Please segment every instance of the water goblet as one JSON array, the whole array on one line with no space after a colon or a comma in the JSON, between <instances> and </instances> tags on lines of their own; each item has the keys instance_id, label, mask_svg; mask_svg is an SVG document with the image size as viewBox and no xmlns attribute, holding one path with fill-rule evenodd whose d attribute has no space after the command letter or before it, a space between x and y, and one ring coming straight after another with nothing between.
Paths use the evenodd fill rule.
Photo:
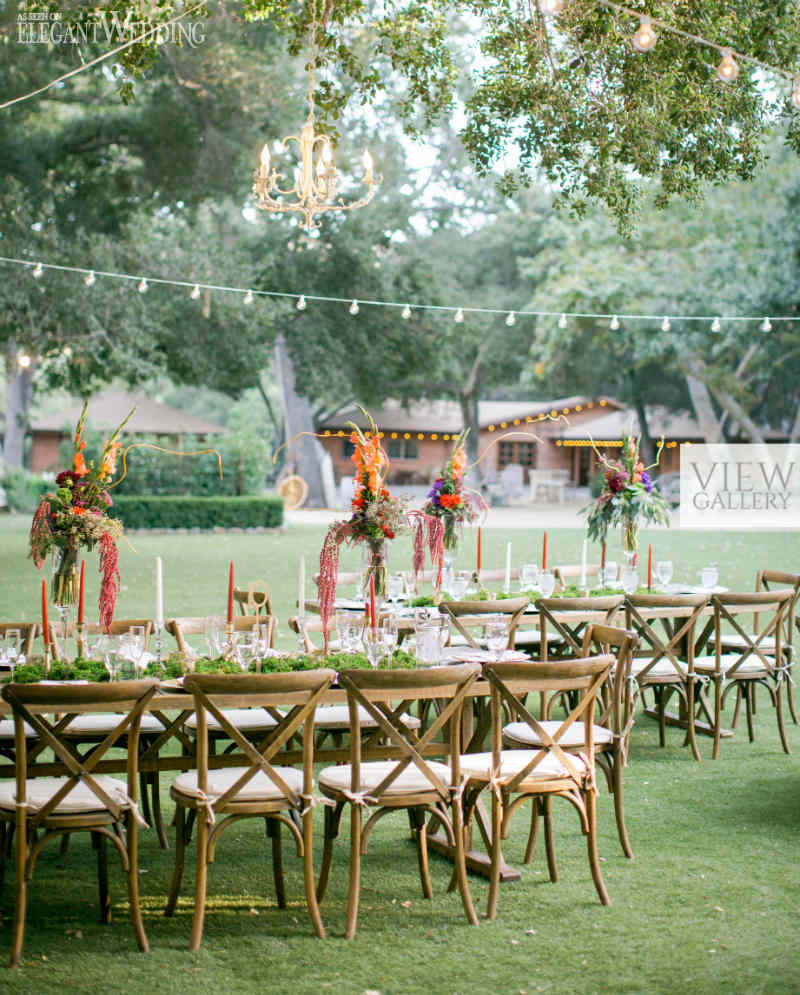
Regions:
<instances>
[{"instance_id":1,"label":"water goblet","mask_svg":"<svg viewBox=\"0 0 800 995\"><path fill-rule=\"evenodd\" d=\"M146 662L144 658L145 650L145 626L133 625L128 629L128 640L129 654L137 674L144 669Z\"/></svg>"},{"instance_id":2,"label":"water goblet","mask_svg":"<svg viewBox=\"0 0 800 995\"><path fill-rule=\"evenodd\" d=\"M618 578L618 564L614 561L607 561L605 566L603 569L603 578L602 576L603 585L607 588L612 588L616 587Z\"/></svg>"},{"instance_id":3,"label":"water goblet","mask_svg":"<svg viewBox=\"0 0 800 995\"><path fill-rule=\"evenodd\" d=\"M21 630L15 628L11 628L6 630L2 645L0 648L0 663L10 669L12 680L15 666L24 662L24 657L21 652Z\"/></svg>"},{"instance_id":4,"label":"water goblet","mask_svg":"<svg viewBox=\"0 0 800 995\"><path fill-rule=\"evenodd\" d=\"M539 569L537 564L533 563L526 563L521 565L519 574L520 586L520 592L530 591L536 588L539 580Z\"/></svg>"},{"instance_id":5,"label":"water goblet","mask_svg":"<svg viewBox=\"0 0 800 995\"><path fill-rule=\"evenodd\" d=\"M362 641L363 647L371 667L375 670L384 652L384 634L381 628L365 627L362 637Z\"/></svg>"},{"instance_id":6,"label":"water goblet","mask_svg":"<svg viewBox=\"0 0 800 995\"><path fill-rule=\"evenodd\" d=\"M556 581L554 573L548 569L543 569L539 576L539 589L543 598L550 598L552 595L555 588Z\"/></svg>"},{"instance_id":7,"label":"water goblet","mask_svg":"<svg viewBox=\"0 0 800 995\"><path fill-rule=\"evenodd\" d=\"M638 572L636 568L631 566L626 566L622 569L621 578L622 587L625 594L629 596L635 592L638 586Z\"/></svg>"},{"instance_id":8,"label":"water goblet","mask_svg":"<svg viewBox=\"0 0 800 995\"><path fill-rule=\"evenodd\" d=\"M382 628L384 646L387 657L387 664L390 669L392 667L393 655L398 643L398 625L396 616L389 614L384 620Z\"/></svg>"},{"instance_id":9,"label":"water goblet","mask_svg":"<svg viewBox=\"0 0 800 995\"><path fill-rule=\"evenodd\" d=\"M668 560L666 561L658 561L656 564L656 576L662 589L666 590L666 589L670 582L673 575L673 562Z\"/></svg>"},{"instance_id":10,"label":"water goblet","mask_svg":"<svg viewBox=\"0 0 800 995\"><path fill-rule=\"evenodd\" d=\"M504 616L490 616L485 625L484 632L487 648L490 653L492 661L496 662L500 660L503 652L508 647L509 630L508 619Z\"/></svg>"},{"instance_id":11,"label":"water goblet","mask_svg":"<svg viewBox=\"0 0 800 995\"><path fill-rule=\"evenodd\" d=\"M700 572L701 586L709 591L716 586L718 579L718 570L716 564L711 564L708 566L703 568Z\"/></svg>"},{"instance_id":12,"label":"water goblet","mask_svg":"<svg viewBox=\"0 0 800 995\"><path fill-rule=\"evenodd\" d=\"M109 674L109 680L113 682L120 679L124 657L120 647L120 640L115 640L109 639L104 651L103 657L105 666Z\"/></svg>"},{"instance_id":13,"label":"water goblet","mask_svg":"<svg viewBox=\"0 0 800 995\"><path fill-rule=\"evenodd\" d=\"M401 574L393 574L388 576L387 585L387 599L391 602L400 602L404 599L405 589L405 580Z\"/></svg>"},{"instance_id":14,"label":"water goblet","mask_svg":"<svg viewBox=\"0 0 800 995\"><path fill-rule=\"evenodd\" d=\"M223 649L222 630L222 619L217 616L209 616L204 621L203 632L208 651L209 658L218 658L221 654Z\"/></svg>"},{"instance_id":15,"label":"water goblet","mask_svg":"<svg viewBox=\"0 0 800 995\"><path fill-rule=\"evenodd\" d=\"M469 571L454 571L450 581L449 592L456 601L463 599L468 590L471 578Z\"/></svg>"}]
</instances>

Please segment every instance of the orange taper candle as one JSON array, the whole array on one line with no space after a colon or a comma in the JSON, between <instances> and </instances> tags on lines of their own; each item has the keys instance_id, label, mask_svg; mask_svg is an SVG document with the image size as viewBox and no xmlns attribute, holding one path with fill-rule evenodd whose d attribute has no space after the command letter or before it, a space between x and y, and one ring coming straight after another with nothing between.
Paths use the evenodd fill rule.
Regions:
<instances>
[{"instance_id":1,"label":"orange taper candle","mask_svg":"<svg viewBox=\"0 0 800 995\"><path fill-rule=\"evenodd\" d=\"M228 600L227 611L227 623L232 626L233 623L234 583L234 565L231 560L229 568Z\"/></svg>"},{"instance_id":2,"label":"orange taper candle","mask_svg":"<svg viewBox=\"0 0 800 995\"><path fill-rule=\"evenodd\" d=\"M482 533L481 526L478 526L477 533L477 571L480 572L482 565Z\"/></svg>"},{"instance_id":3,"label":"orange taper candle","mask_svg":"<svg viewBox=\"0 0 800 995\"><path fill-rule=\"evenodd\" d=\"M77 622L80 625L84 624L85 620L85 559L81 560L79 587L78 616Z\"/></svg>"},{"instance_id":4,"label":"orange taper candle","mask_svg":"<svg viewBox=\"0 0 800 995\"><path fill-rule=\"evenodd\" d=\"M43 631L43 637L45 646L49 646L50 642L50 637L48 617L47 596L47 587L46 580L42 579L41 599L42 601L41 608Z\"/></svg>"},{"instance_id":5,"label":"orange taper candle","mask_svg":"<svg viewBox=\"0 0 800 995\"><path fill-rule=\"evenodd\" d=\"M542 569L547 569L547 534L545 530L543 537L542 558Z\"/></svg>"},{"instance_id":6,"label":"orange taper candle","mask_svg":"<svg viewBox=\"0 0 800 995\"><path fill-rule=\"evenodd\" d=\"M601 569L605 569L606 557L606 541L603 541L601 548Z\"/></svg>"},{"instance_id":7,"label":"orange taper candle","mask_svg":"<svg viewBox=\"0 0 800 995\"><path fill-rule=\"evenodd\" d=\"M370 626L373 631L377 628L376 602L375 593L375 577L374 573L370 573Z\"/></svg>"},{"instance_id":8,"label":"orange taper candle","mask_svg":"<svg viewBox=\"0 0 800 995\"><path fill-rule=\"evenodd\" d=\"M652 587L652 575L653 553L653 549L652 544L649 544L648 549L648 578L647 585L649 591Z\"/></svg>"}]
</instances>

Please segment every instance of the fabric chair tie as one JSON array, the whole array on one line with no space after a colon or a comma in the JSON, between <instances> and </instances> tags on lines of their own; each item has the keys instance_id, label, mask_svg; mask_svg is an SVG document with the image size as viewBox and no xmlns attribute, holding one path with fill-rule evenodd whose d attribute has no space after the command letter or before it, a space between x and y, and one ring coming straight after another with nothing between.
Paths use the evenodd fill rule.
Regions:
<instances>
[{"instance_id":1,"label":"fabric chair tie","mask_svg":"<svg viewBox=\"0 0 800 995\"><path fill-rule=\"evenodd\" d=\"M333 800L326 797L312 794L300 794L299 797L306 803L305 807L301 810L300 815L302 817L319 805L334 807L336 803Z\"/></svg>"},{"instance_id":2,"label":"fabric chair tie","mask_svg":"<svg viewBox=\"0 0 800 995\"><path fill-rule=\"evenodd\" d=\"M710 685L711 681L710 675L694 673L690 676L697 682L701 685L703 689Z\"/></svg>"},{"instance_id":3,"label":"fabric chair tie","mask_svg":"<svg viewBox=\"0 0 800 995\"><path fill-rule=\"evenodd\" d=\"M776 677L776 684L780 684L782 680L786 680L788 684L793 685L794 681L791 675L791 664L782 664L774 666L774 669Z\"/></svg>"},{"instance_id":4,"label":"fabric chair tie","mask_svg":"<svg viewBox=\"0 0 800 995\"><path fill-rule=\"evenodd\" d=\"M199 807L205 809L207 823L211 826L215 825L215 821L214 803L216 799L207 795L198 788L194 796L199 803Z\"/></svg>"},{"instance_id":5,"label":"fabric chair tie","mask_svg":"<svg viewBox=\"0 0 800 995\"><path fill-rule=\"evenodd\" d=\"M377 804L377 799L364 792L354 792L347 789L341 789L341 794L350 802L355 805L367 807Z\"/></svg>"},{"instance_id":6,"label":"fabric chair tie","mask_svg":"<svg viewBox=\"0 0 800 995\"><path fill-rule=\"evenodd\" d=\"M503 806L503 796L502 792L503 786L503 781L501 780L499 772L495 769L490 772L490 776L487 785L491 791L495 794L499 804Z\"/></svg>"},{"instance_id":7,"label":"fabric chair tie","mask_svg":"<svg viewBox=\"0 0 800 995\"><path fill-rule=\"evenodd\" d=\"M463 776L457 787L451 787L450 792L451 793L450 804L454 804L456 803L461 804L466 787L469 782L469 777Z\"/></svg>"}]
</instances>

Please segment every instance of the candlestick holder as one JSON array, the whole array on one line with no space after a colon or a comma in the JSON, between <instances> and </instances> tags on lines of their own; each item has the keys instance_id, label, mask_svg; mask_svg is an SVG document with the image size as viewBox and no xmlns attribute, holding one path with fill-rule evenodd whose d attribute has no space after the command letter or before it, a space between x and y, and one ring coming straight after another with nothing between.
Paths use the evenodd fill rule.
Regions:
<instances>
[{"instance_id":1,"label":"candlestick holder","mask_svg":"<svg viewBox=\"0 0 800 995\"><path fill-rule=\"evenodd\" d=\"M50 671L51 653L51 648L49 643L45 643L44 652L44 666L45 674L49 675Z\"/></svg>"},{"instance_id":2,"label":"candlestick holder","mask_svg":"<svg viewBox=\"0 0 800 995\"><path fill-rule=\"evenodd\" d=\"M298 645L299 651L304 654L307 652L306 629L305 616L299 616L297 619Z\"/></svg>"},{"instance_id":3,"label":"candlestick holder","mask_svg":"<svg viewBox=\"0 0 800 995\"><path fill-rule=\"evenodd\" d=\"M159 669L164 669L163 658L163 643L162 639L163 623L158 620L156 620L153 625L154 640L156 655L156 663Z\"/></svg>"},{"instance_id":4,"label":"candlestick holder","mask_svg":"<svg viewBox=\"0 0 800 995\"><path fill-rule=\"evenodd\" d=\"M84 658L86 653L86 639L87 627L85 622L78 622L76 625L76 641L77 653L79 657Z\"/></svg>"},{"instance_id":5,"label":"candlestick holder","mask_svg":"<svg viewBox=\"0 0 800 995\"><path fill-rule=\"evenodd\" d=\"M69 657L67 649L67 644L70 632L73 608L72 604L56 604L56 608L58 612L60 621L59 637L63 637L62 649L60 654L66 662Z\"/></svg>"}]
</instances>

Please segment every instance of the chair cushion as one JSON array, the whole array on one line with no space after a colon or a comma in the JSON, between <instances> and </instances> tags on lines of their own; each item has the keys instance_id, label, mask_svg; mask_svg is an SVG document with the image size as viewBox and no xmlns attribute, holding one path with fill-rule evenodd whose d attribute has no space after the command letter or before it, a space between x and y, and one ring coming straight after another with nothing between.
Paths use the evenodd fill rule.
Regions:
<instances>
[{"instance_id":1,"label":"chair cushion","mask_svg":"<svg viewBox=\"0 0 800 995\"><path fill-rule=\"evenodd\" d=\"M60 816L102 811L106 810L100 798L81 780L65 797L51 814ZM30 811L39 811L68 779L47 777L28 780L26 786L26 805ZM102 789L116 801L122 804L127 798L127 784L121 780L105 775L97 775L94 779ZM14 810L16 801L16 781L2 781L0 785L0 810Z\"/></svg>"},{"instance_id":2,"label":"chair cushion","mask_svg":"<svg viewBox=\"0 0 800 995\"><path fill-rule=\"evenodd\" d=\"M236 801L246 802L271 801L285 797L274 782L263 772L259 771L236 795ZM207 772L207 796L212 802L216 800L242 776L249 768L245 767L234 767ZM197 771L189 771L179 775L172 784L173 793L193 798L201 797L197 784ZM277 766L274 769L290 788L300 794L303 789L303 771L294 768Z\"/></svg>"},{"instance_id":3,"label":"chair cushion","mask_svg":"<svg viewBox=\"0 0 800 995\"><path fill-rule=\"evenodd\" d=\"M386 792L387 797L435 790L430 782L414 764L410 764L389 787ZM351 779L351 765L325 767L318 775L319 788L329 794L350 790ZM358 791L368 794L396 767L395 761L374 761L361 764L360 769L361 776ZM427 765L446 786L451 786L451 774L449 766L435 761Z\"/></svg>"},{"instance_id":4,"label":"chair cushion","mask_svg":"<svg viewBox=\"0 0 800 995\"><path fill-rule=\"evenodd\" d=\"M62 734L73 738L79 735L93 735L110 733L117 727L122 719L122 715L105 713L86 713L75 716ZM154 715L143 714L141 718L140 733L152 733L157 734L164 731L164 726Z\"/></svg>"},{"instance_id":5,"label":"chair cushion","mask_svg":"<svg viewBox=\"0 0 800 995\"><path fill-rule=\"evenodd\" d=\"M466 754L461 757L461 772L471 778L488 781L492 767L492 752ZM554 754L547 754L527 777L523 783L527 784L536 781L558 779L570 775L568 770ZM530 750L513 750L501 750L501 768L499 774L500 780L509 780L525 767L535 754ZM582 755L570 755L578 771L586 770L587 766Z\"/></svg>"},{"instance_id":6,"label":"chair cushion","mask_svg":"<svg viewBox=\"0 0 800 995\"><path fill-rule=\"evenodd\" d=\"M0 721L0 740L14 740L14 719L5 719ZM24 730L27 738L36 738L36 733L28 723L24 723Z\"/></svg>"},{"instance_id":7,"label":"chair cushion","mask_svg":"<svg viewBox=\"0 0 800 995\"><path fill-rule=\"evenodd\" d=\"M526 722L513 722L502 728L503 740L511 746L541 746L541 739L531 727ZM560 746L571 749L585 747L585 741L584 724L576 720L565 732L562 738L558 741ZM613 736L611 729L595 724L593 728L594 743L598 747L613 744ZM562 723L556 720L546 720L539 723L550 736L555 736Z\"/></svg>"},{"instance_id":8,"label":"chair cushion","mask_svg":"<svg viewBox=\"0 0 800 995\"><path fill-rule=\"evenodd\" d=\"M349 709L347 705L318 706L315 713L314 724L315 728L334 729L340 729L345 730L349 728ZM360 727L369 727L374 728L377 724L363 706L358 706L359 723ZM419 719L404 712L400 720L406 728L417 729L422 725Z\"/></svg>"},{"instance_id":9,"label":"chair cushion","mask_svg":"<svg viewBox=\"0 0 800 995\"><path fill-rule=\"evenodd\" d=\"M661 658L644 676L645 681L649 678L673 678L677 684L685 675L687 671L687 666L685 662L681 660L677 661L681 671L680 675L670 659L666 658ZM645 670L650 662L650 658L644 657L635 657L631 663L631 671L634 676L638 676L641 672Z\"/></svg>"},{"instance_id":10,"label":"chair cushion","mask_svg":"<svg viewBox=\"0 0 800 995\"><path fill-rule=\"evenodd\" d=\"M733 676L758 673L766 674L767 670L759 657L754 655L745 659L735 672ZM695 670L704 674L714 673L716 668L715 657L712 653L711 655L695 657ZM730 654L723 654L720 659L720 669L724 675L733 667L740 658L740 654L734 653ZM772 666L775 661L768 657Z\"/></svg>"},{"instance_id":11,"label":"chair cushion","mask_svg":"<svg viewBox=\"0 0 800 995\"><path fill-rule=\"evenodd\" d=\"M541 635L540 630L534 629L525 629L515 631L514 642L515 647L532 645L539 646L541 642ZM557 633L553 632L547 632L547 641L548 645L556 645L564 642L563 637Z\"/></svg>"},{"instance_id":12,"label":"chair cushion","mask_svg":"<svg viewBox=\"0 0 800 995\"><path fill-rule=\"evenodd\" d=\"M271 715L262 709L258 708L249 709L245 708L222 710L225 716L236 729L254 731L267 730L276 726L277 722ZM222 727L219 722L211 713L207 713L207 726L210 731L221 731ZM185 722L185 729L196 731L197 725L197 714L191 714Z\"/></svg>"}]
</instances>

